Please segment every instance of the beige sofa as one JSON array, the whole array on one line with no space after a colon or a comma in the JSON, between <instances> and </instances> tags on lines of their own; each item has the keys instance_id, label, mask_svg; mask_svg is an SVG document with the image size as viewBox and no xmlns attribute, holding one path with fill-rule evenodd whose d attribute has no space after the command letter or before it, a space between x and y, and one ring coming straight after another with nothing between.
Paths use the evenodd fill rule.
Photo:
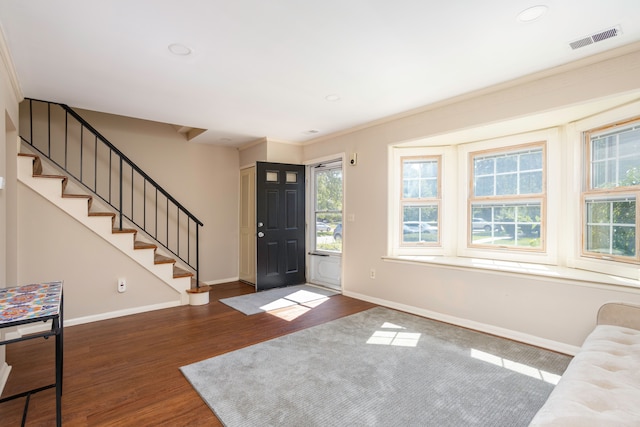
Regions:
<instances>
[{"instance_id":1,"label":"beige sofa","mask_svg":"<svg viewBox=\"0 0 640 427\"><path fill-rule=\"evenodd\" d=\"M546 402L531 422L530 427L551 426L573 427L640 426L640 307L622 303L607 303L600 308L597 318L597 326L587 337L579 352L574 358Z\"/></svg>"}]
</instances>

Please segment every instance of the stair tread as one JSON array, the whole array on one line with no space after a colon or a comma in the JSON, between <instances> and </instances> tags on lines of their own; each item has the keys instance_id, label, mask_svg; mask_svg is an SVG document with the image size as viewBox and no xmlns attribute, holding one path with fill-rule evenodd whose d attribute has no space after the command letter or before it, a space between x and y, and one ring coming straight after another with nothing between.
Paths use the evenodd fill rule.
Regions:
<instances>
[{"instance_id":1,"label":"stair tread","mask_svg":"<svg viewBox=\"0 0 640 427\"><path fill-rule=\"evenodd\" d=\"M199 288L194 286L193 286L185 292L193 294L194 293L201 293L208 292L211 290L211 286L210 285L202 284L202 281L201 284Z\"/></svg>"},{"instance_id":2,"label":"stair tread","mask_svg":"<svg viewBox=\"0 0 640 427\"><path fill-rule=\"evenodd\" d=\"M151 243L140 241L135 241L134 244L134 249L157 249L157 245Z\"/></svg>"},{"instance_id":3,"label":"stair tread","mask_svg":"<svg viewBox=\"0 0 640 427\"><path fill-rule=\"evenodd\" d=\"M131 229L125 228L121 229L117 228L113 228L112 231L114 233L137 233L137 230L135 229Z\"/></svg>"},{"instance_id":4,"label":"stair tread","mask_svg":"<svg viewBox=\"0 0 640 427\"><path fill-rule=\"evenodd\" d=\"M176 261L175 259L165 256L158 254L156 254L154 258L154 263L157 264L164 264L175 263Z\"/></svg>"},{"instance_id":5,"label":"stair tread","mask_svg":"<svg viewBox=\"0 0 640 427\"><path fill-rule=\"evenodd\" d=\"M89 212L88 215L91 216L104 216L115 217L115 214L110 212Z\"/></svg>"},{"instance_id":6,"label":"stair tread","mask_svg":"<svg viewBox=\"0 0 640 427\"><path fill-rule=\"evenodd\" d=\"M79 194L62 194L62 197L65 198L88 198L86 199L92 198L92 196Z\"/></svg>"},{"instance_id":7,"label":"stair tread","mask_svg":"<svg viewBox=\"0 0 640 427\"><path fill-rule=\"evenodd\" d=\"M207 292L211 290L211 286L201 281L199 283L200 286L198 288L196 285L197 282L195 277L191 277L191 285L190 289L187 290L188 293L200 293Z\"/></svg>"},{"instance_id":8,"label":"stair tread","mask_svg":"<svg viewBox=\"0 0 640 427\"><path fill-rule=\"evenodd\" d=\"M43 174L38 174L34 173L33 175L34 177L43 178L63 179L68 179L68 177L64 175Z\"/></svg>"},{"instance_id":9,"label":"stair tread","mask_svg":"<svg viewBox=\"0 0 640 427\"><path fill-rule=\"evenodd\" d=\"M194 274L181 268L177 267L174 264L173 273L173 277L175 278L188 277L192 277L193 275Z\"/></svg>"}]
</instances>

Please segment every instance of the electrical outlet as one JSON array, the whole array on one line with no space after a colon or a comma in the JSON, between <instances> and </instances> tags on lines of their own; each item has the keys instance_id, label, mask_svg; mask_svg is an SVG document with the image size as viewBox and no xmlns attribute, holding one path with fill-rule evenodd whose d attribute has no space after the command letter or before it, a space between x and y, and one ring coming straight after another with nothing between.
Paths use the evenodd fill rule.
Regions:
<instances>
[{"instance_id":1,"label":"electrical outlet","mask_svg":"<svg viewBox=\"0 0 640 427\"><path fill-rule=\"evenodd\" d=\"M124 293L126 290L126 280L123 278L119 279L118 280L117 289L119 293Z\"/></svg>"},{"instance_id":2,"label":"electrical outlet","mask_svg":"<svg viewBox=\"0 0 640 427\"><path fill-rule=\"evenodd\" d=\"M376 273L375 269L371 269L370 272L370 277L371 279L375 279L376 275Z\"/></svg>"}]
</instances>

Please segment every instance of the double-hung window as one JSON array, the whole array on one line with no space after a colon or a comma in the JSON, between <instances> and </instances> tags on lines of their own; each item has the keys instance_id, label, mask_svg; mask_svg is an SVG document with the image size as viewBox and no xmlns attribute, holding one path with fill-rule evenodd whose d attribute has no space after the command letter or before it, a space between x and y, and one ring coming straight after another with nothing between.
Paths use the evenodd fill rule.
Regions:
<instances>
[{"instance_id":1,"label":"double-hung window","mask_svg":"<svg viewBox=\"0 0 640 427\"><path fill-rule=\"evenodd\" d=\"M425 157L401 157L402 176L400 206L401 230L401 246L437 246L440 242L439 223L441 199L440 181L441 165L441 156L429 156Z\"/></svg>"},{"instance_id":2,"label":"double-hung window","mask_svg":"<svg viewBox=\"0 0 640 427\"><path fill-rule=\"evenodd\" d=\"M491 138L476 138L475 134L458 133L436 136L405 146L393 147L393 189L391 196L389 255L420 262L521 272L635 286L640 278L640 205L640 101L559 126L495 136Z\"/></svg>"},{"instance_id":3,"label":"double-hung window","mask_svg":"<svg viewBox=\"0 0 640 427\"><path fill-rule=\"evenodd\" d=\"M583 231L582 256L631 263L640 263L640 257L637 249L640 240L637 232L639 217L637 201L640 195L640 118L631 121L585 132L585 170L582 199L583 216Z\"/></svg>"},{"instance_id":4,"label":"double-hung window","mask_svg":"<svg viewBox=\"0 0 640 427\"><path fill-rule=\"evenodd\" d=\"M544 251L545 201L545 143L533 143L510 147L470 153L470 165L471 171L467 216L468 243L469 248L480 248L491 249L502 248L521 251Z\"/></svg>"}]
</instances>

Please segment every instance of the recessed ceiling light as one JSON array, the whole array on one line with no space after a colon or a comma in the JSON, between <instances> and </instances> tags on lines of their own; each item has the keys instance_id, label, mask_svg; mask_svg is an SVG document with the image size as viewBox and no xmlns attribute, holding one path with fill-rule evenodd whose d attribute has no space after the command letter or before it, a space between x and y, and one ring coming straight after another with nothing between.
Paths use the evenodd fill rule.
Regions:
<instances>
[{"instance_id":1,"label":"recessed ceiling light","mask_svg":"<svg viewBox=\"0 0 640 427\"><path fill-rule=\"evenodd\" d=\"M309 134L315 134L320 132L319 130L315 129L311 129L306 132Z\"/></svg>"},{"instance_id":2,"label":"recessed ceiling light","mask_svg":"<svg viewBox=\"0 0 640 427\"><path fill-rule=\"evenodd\" d=\"M325 97L325 98L327 101L334 102L338 101L342 98L338 95L336 94L332 94Z\"/></svg>"},{"instance_id":3,"label":"recessed ceiling light","mask_svg":"<svg viewBox=\"0 0 640 427\"><path fill-rule=\"evenodd\" d=\"M547 12L549 6L543 5L537 5L526 9L520 12L517 16L518 21L523 22L531 22L538 19Z\"/></svg>"},{"instance_id":4,"label":"recessed ceiling light","mask_svg":"<svg viewBox=\"0 0 640 427\"><path fill-rule=\"evenodd\" d=\"M168 48L171 53L175 55L182 56L186 56L191 54L192 50L188 47L182 44L178 43L176 43L169 45Z\"/></svg>"},{"instance_id":5,"label":"recessed ceiling light","mask_svg":"<svg viewBox=\"0 0 640 427\"><path fill-rule=\"evenodd\" d=\"M223 137L219 138L219 141L223 143L230 143L232 140L232 138L226 137Z\"/></svg>"}]
</instances>

